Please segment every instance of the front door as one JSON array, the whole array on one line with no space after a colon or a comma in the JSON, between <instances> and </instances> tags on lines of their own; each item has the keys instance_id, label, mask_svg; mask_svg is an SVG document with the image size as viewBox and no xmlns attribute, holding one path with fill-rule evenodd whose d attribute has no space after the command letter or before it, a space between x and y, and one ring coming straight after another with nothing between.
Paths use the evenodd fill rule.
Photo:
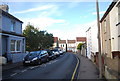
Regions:
<instances>
[{"instance_id":1,"label":"front door","mask_svg":"<svg viewBox=\"0 0 120 81\"><path fill-rule=\"evenodd\" d=\"M7 59L7 37L6 36L2 36L2 56L6 57Z\"/></svg>"}]
</instances>

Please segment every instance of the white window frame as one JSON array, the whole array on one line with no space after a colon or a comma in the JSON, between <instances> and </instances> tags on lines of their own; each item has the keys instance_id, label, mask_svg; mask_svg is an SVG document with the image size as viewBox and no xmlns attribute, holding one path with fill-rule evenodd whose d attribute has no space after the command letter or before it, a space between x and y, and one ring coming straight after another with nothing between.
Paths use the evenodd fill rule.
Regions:
<instances>
[{"instance_id":1,"label":"white window frame","mask_svg":"<svg viewBox=\"0 0 120 81\"><path fill-rule=\"evenodd\" d=\"M10 50L11 52L21 52L21 40L14 40L15 42L15 50L13 51L11 51L11 48ZM20 41L20 50L17 51L17 41ZM12 40L11 39L11 41L12 41ZM10 45L11 45L11 44L10 43Z\"/></svg>"},{"instance_id":2,"label":"white window frame","mask_svg":"<svg viewBox=\"0 0 120 81\"><path fill-rule=\"evenodd\" d=\"M15 51L16 48L14 47L15 48L14 51L11 50L11 47L10 49L11 52L16 52ZM10 46L11 46L11 41L15 41L16 43L16 40L11 40L10 42Z\"/></svg>"}]
</instances>

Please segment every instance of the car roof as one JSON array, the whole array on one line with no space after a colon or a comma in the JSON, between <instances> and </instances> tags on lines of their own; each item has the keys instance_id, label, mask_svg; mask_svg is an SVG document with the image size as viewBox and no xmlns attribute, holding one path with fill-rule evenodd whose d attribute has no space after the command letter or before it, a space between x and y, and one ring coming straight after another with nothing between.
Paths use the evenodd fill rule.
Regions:
<instances>
[{"instance_id":1,"label":"car roof","mask_svg":"<svg viewBox=\"0 0 120 81\"><path fill-rule=\"evenodd\" d=\"M42 50L38 51L33 51L29 53L40 53L41 51Z\"/></svg>"}]
</instances>

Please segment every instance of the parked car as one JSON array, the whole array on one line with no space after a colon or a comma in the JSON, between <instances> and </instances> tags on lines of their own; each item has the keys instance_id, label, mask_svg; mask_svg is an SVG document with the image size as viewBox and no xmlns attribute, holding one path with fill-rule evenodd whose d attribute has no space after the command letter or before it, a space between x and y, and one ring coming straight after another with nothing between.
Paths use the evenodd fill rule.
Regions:
<instances>
[{"instance_id":1,"label":"parked car","mask_svg":"<svg viewBox=\"0 0 120 81\"><path fill-rule=\"evenodd\" d=\"M52 51L56 57L60 56L60 51L59 53L58 49L53 49Z\"/></svg>"},{"instance_id":2,"label":"parked car","mask_svg":"<svg viewBox=\"0 0 120 81\"><path fill-rule=\"evenodd\" d=\"M49 56L49 60L55 59L56 57L52 51L53 50L47 49L45 50L47 51Z\"/></svg>"},{"instance_id":3,"label":"parked car","mask_svg":"<svg viewBox=\"0 0 120 81\"><path fill-rule=\"evenodd\" d=\"M62 56L63 52L61 49L58 49L59 52Z\"/></svg>"},{"instance_id":4,"label":"parked car","mask_svg":"<svg viewBox=\"0 0 120 81\"><path fill-rule=\"evenodd\" d=\"M43 50L39 51L35 51L31 52L24 57L23 61L23 65L34 64L41 64L41 63L49 61L49 59L47 51Z\"/></svg>"}]
</instances>

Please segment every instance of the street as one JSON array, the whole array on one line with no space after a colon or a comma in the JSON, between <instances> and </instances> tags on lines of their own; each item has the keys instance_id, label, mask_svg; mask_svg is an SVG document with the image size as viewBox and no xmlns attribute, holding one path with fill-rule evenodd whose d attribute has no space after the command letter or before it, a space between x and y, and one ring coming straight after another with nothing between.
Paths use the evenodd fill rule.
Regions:
<instances>
[{"instance_id":1,"label":"street","mask_svg":"<svg viewBox=\"0 0 120 81\"><path fill-rule=\"evenodd\" d=\"M21 66L17 68L12 69L5 71L1 74L3 74L3 79L61 79L59 80L66 79L75 79L77 75L77 69L79 65L78 66L79 61L74 54L70 53L66 53L57 58L46 63L39 65L34 66L30 66L24 67L26 66Z\"/></svg>"}]
</instances>

